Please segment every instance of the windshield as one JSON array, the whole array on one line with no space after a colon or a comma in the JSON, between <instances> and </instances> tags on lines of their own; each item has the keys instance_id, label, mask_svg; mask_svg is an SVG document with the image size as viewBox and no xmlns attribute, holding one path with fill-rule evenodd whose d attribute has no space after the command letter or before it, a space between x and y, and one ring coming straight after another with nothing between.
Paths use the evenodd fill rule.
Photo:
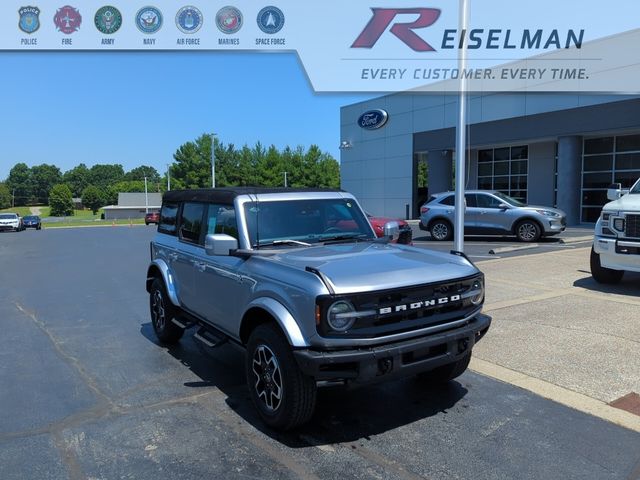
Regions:
<instances>
[{"instance_id":1,"label":"windshield","mask_svg":"<svg viewBox=\"0 0 640 480\"><path fill-rule=\"evenodd\" d=\"M374 235L366 218L355 202L349 199L317 199L312 200L298 200L249 202L244 205L245 214L250 240L252 246L277 245L285 241L296 241L283 244L287 246L299 246L333 240L346 239L373 239Z\"/></svg>"},{"instance_id":2,"label":"windshield","mask_svg":"<svg viewBox=\"0 0 640 480\"><path fill-rule=\"evenodd\" d=\"M524 207L527 205L513 198L500 192L495 192L494 195L506 203L507 203L512 206L519 207Z\"/></svg>"},{"instance_id":3,"label":"windshield","mask_svg":"<svg viewBox=\"0 0 640 480\"><path fill-rule=\"evenodd\" d=\"M36 216L27 216L23 218L26 222L27 221L37 220L39 218Z\"/></svg>"},{"instance_id":4,"label":"windshield","mask_svg":"<svg viewBox=\"0 0 640 480\"><path fill-rule=\"evenodd\" d=\"M0 219L6 220L8 219L13 220L17 218L17 215L15 214L0 214Z\"/></svg>"},{"instance_id":5,"label":"windshield","mask_svg":"<svg viewBox=\"0 0 640 480\"><path fill-rule=\"evenodd\" d=\"M632 194L640 194L640 181L639 179L631 189L629 193Z\"/></svg>"}]
</instances>

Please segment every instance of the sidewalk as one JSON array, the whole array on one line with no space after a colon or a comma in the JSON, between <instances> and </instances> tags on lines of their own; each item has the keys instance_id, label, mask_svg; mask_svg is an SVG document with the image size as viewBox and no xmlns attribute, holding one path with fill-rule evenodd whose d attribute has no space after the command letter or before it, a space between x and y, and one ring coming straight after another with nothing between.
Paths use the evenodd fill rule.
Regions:
<instances>
[{"instance_id":1,"label":"sidewalk","mask_svg":"<svg viewBox=\"0 0 640 480\"><path fill-rule=\"evenodd\" d=\"M589 270L589 247L572 250L485 261L477 265L486 275L487 291L485 311L494 317L491 331L475 349L472 369L529 390L551 399L640 432L640 416L607 405L634 392L640 394L640 274L627 274L619 286L601 286L592 279Z\"/></svg>"}]
</instances>

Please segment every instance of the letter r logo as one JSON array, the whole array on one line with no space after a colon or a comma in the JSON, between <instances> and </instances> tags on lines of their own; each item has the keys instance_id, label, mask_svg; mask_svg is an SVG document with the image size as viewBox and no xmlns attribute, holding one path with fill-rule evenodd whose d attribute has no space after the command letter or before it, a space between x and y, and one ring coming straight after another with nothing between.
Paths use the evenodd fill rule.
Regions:
<instances>
[{"instance_id":1,"label":"letter r logo","mask_svg":"<svg viewBox=\"0 0 640 480\"><path fill-rule=\"evenodd\" d=\"M419 52L434 51L436 50L412 30L425 28L434 24L439 17L441 12L439 9L425 8L398 8L394 9L380 8L370 8L373 12L373 17L350 48L372 48L377 42L397 15L402 14L415 14L419 15L418 19L410 23L396 23L391 27L390 32L392 33L412 49Z\"/></svg>"}]
</instances>

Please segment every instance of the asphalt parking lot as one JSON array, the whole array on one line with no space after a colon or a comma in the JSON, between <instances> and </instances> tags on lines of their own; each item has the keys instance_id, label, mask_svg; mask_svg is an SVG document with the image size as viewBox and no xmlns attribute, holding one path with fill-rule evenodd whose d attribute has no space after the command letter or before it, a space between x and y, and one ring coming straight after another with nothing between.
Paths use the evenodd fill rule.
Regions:
<instances>
[{"instance_id":1,"label":"asphalt parking lot","mask_svg":"<svg viewBox=\"0 0 640 480\"><path fill-rule=\"evenodd\" d=\"M310 425L285 435L265 429L255 413L244 384L242 352L229 345L207 352L187 334L177 347L168 349L157 344L148 317L148 298L144 285L152 227L110 227L34 231L0 234L0 326L4 335L0 355L0 479L302 478L459 479L639 479L640 471L640 417L608 406L615 398L640 390L640 300L640 276L629 276L620 287L604 290L591 283L583 243L563 244L491 255L472 240L467 246L488 278L487 309L494 318L493 328L476 349L473 369L445 387L429 388L414 379L354 390L322 389L317 413ZM428 244L416 237L416 246ZM508 242L487 242L506 247Z\"/></svg>"}]
</instances>

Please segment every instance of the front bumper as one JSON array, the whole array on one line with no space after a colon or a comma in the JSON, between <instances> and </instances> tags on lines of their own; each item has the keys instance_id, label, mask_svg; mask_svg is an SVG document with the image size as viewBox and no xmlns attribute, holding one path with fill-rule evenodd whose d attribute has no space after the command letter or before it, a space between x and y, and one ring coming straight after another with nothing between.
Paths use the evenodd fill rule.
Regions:
<instances>
[{"instance_id":1,"label":"front bumper","mask_svg":"<svg viewBox=\"0 0 640 480\"><path fill-rule=\"evenodd\" d=\"M1 224L0 225L0 231L17 230L19 229L19 225Z\"/></svg>"},{"instance_id":2,"label":"front bumper","mask_svg":"<svg viewBox=\"0 0 640 480\"><path fill-rule=\"evenodd\" d=\"M594 240L594 251L600 255L600 266L615 270L622 270L634 272L640 272L640 242L637 241L603 237L596 236Z\"/></svg>"},{"instance_id":3,"label":"front bumper","mask_svg":"<svg viewBox=\"0 0 640 480\"><path fill-rule=\"evenodd\" d=\"M473 347L488 331L492 318L480 313L466 325L455 329L405 341L380 346L349 350L332 351L298 350L293 352L299 367L304 374L314 377L318 381L346 381L360 384L380 382L413 375L432 370L440 366L457 361L471 352Z\"/></svg>"}]
</instances>

